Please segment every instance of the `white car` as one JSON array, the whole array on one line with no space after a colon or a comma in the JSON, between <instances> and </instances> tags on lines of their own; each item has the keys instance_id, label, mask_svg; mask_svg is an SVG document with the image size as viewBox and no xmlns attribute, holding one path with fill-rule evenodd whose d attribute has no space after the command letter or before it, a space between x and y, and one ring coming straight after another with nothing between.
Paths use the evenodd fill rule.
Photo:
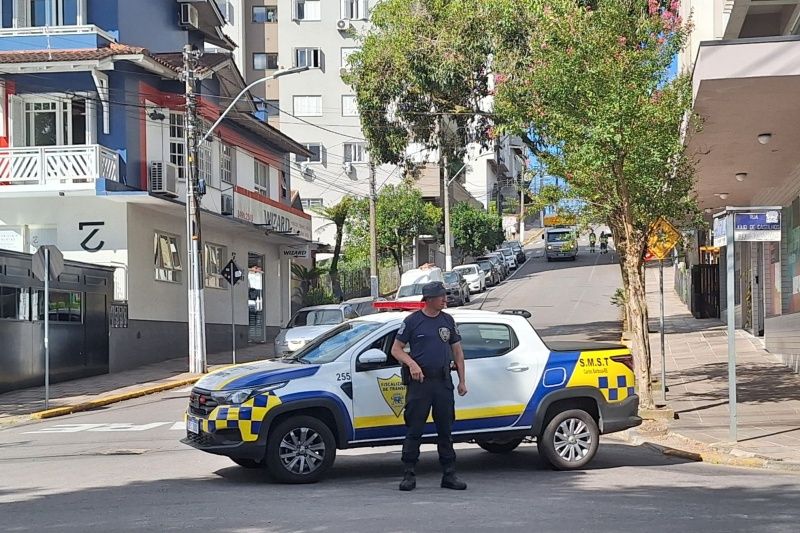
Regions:
<instances>
[{"instance_id":1,"label":"white car","mask_svg":"<svg viewBox=\"0 0 800 533\"><path fill-rule=\"evenodd\" d=\"M334 463L337 449L401 444L406 432L403 416L406 392L399 365L391 355L391 346L407 313L389 311L345 322L308 344L290 362L262 361L224 368L201 378L191 392L186 418L186 436L181 442L206 452L226 456L244 468L264 469L277 481L288 483L311 483L319 480ZM537 440L541 460L557 469L570 470L586 467L598 449L600 435L640 425L631 351L624 346L597 343L546 345L528 321L530 314L525 311L492 312L468 310L451 311L462 337L469 393L455 398L455 421L451 432L455 442L475 442L490 453L510 453L526 439ZM436 438L435 426L426 425L425 440Z\"/></svg>"},{"instance_id":2,"label":"white car","mask_svg":"<svg viewBox=\"0 0 800 533\"><path fill-rule=\"evenodd\" d=\"M478 264L470 264L454 267L453 271L460 273L464 277L468 284L471 293L483 292L486 288L487 285L486 274Z\"/></svg>"},{"instance_id":3,"label":"white car","mask_svg":"<svg viewBox=\"0 0 800 533\"><path fill-rule=\"evenodd\" d=\"M510 270L515 270L518 266L517 264L516 255L514 251L510 248L500 248L496 251L502 254L504 259Z\"/></svg>"},{"instance_id":4,"label":"white car","mask_svg":"<svg viewBox=\"0 0 800 533\"><path fill-rule=\"evenodd\" d=\"M302 348L309 342L345 321L359 316L353 305L347 303L313 306L301 309L291 318L286 327L280 331L274 342L276 356L284 356Z\"/></svg>"}]
</instances>

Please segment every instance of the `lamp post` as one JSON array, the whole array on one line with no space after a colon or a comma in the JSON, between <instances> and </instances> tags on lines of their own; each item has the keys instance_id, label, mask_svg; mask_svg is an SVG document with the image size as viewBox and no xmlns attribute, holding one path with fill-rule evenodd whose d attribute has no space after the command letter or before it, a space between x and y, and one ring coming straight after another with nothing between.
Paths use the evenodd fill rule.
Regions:
<instances>
[{"instance_id":1,"label":"lamp post","mask_svg":"<svg viewBox=\"0 0 800 533\"><path fill-rule=\"evenodd\" d=\"M194 89L197 60L200 54L188 44L184 49L184 74L187 115L186 120L186 141L188 157L186 163L187 188L186 193L186 215L188 266L188 290L189 368L192 373L203 373L207 372L206 359L205 326L203 285L202 244L200 225L200 201L203 187L198 187L198 147L208 140L210 136L243 96L256 85L287 75L308 70L308 66L294 68L280 71L270 76L256 80L249 84L237 95L204 135L198 141L196 131L197 109Z\"/></svg>"}]
</instances>

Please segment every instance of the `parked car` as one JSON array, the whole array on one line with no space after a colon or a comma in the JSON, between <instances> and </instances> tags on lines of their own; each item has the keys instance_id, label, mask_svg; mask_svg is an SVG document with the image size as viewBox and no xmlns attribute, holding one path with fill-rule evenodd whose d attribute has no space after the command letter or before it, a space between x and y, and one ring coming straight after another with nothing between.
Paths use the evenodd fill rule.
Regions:
<instances>
[{"instance_id":1,"label":"parked car","mask_svg":"<svg viewBox=\"0 0 800 533\"><path fill-rule=\"evenodd\" d=\"M516 258L516 254L509 248L499 248L497 251L502 254L510 270L516 270L517 266L518 266Z\"/></svg>"},{"instance_id":2,"label":"parked car","mask_svg":"<svg viewBox=\"0 0 800 533\"><path fill-rule=\"evenodd\" d=\"M307 307L300 310L291 318L286 327L281 330L275 339L274 343L276 355L283 356L300 349L320 335L327 332L345 321L359 316L352 304L343 303Z\"/></svg>"},{"instance_id":3,"label":"parked car","mask_svg":"<svg viewBox=\"0 0 800 533\"><path fill-rule=\"evenodd\" d=\"M364 317L378 312L374 305L375 300L371 297L361 297L347 300L344 303L352 305L359 317ZM382 298L377 299L382 301Z\"/></svg>"},{"instance_id":4,"label":"parked car","mask_svg":"<svg viewBox=\"0 0 800 533\"><path fill-rule=\"evenodd\" d=\"M476 262L484 272L486 279L486 285L489 287L493 287L500 283L502 279L502 275L500 267L493 262L488 258L483 259L477 259Z\"/></svg>"},{"instance_id":5,"label":"parked car","mask_svg":"<svg viewBox=\"0 0 800 533\"><path fill-rule=\"evenodd\" d=\"M447 294L447 305L463 305L470 302L470 291L468 283L460 273L454 271L444 272L444 284Z\"/></svg>"},{"instance_id":6,"label":"parked car","mask_svg":"<svg viewBox=\"0 0 800 533\"><path fill-rule=\"evenodd\" d=\"M476 293L483 292L486 288L486 275L482 269L478 264L469 264L465 265L459 266L452 269L462 275L468 284L469 291L472 293Z\"/></svg>"},{"instance_id":7,"label":"parked car","mask_svg":"<svg viewBox=\"0 0 800 533\"><path fill-rule=\"evenodd\" d=\"M509 272L508 267L502 254L494 252L490 252L483 256L478 258L478 260L487 259L491 261L499 270L500 276L500 281L505 280L508 276Z\"/></svg>"},{"instance_id":8,"label":"parked car","mask_svg":"<svg viewBox=\"0 0 800 533\"><path fill-rule=\"evenodd\" d=\"M518 265L520 265L527 261L527 257L523 248L522 244L518 241L507 241L502 244L502 248L503 247L511 248L516 255Z\"/></svg>"}]
</instances>

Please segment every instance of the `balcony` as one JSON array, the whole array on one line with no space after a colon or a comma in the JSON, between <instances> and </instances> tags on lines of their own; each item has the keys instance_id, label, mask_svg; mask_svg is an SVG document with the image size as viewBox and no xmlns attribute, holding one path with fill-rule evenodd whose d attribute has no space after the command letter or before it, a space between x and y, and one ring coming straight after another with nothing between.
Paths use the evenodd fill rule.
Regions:
<instances>
[{"instance_id":1,"label":"balcony","mask_svg":"<svg viewBox=\"0 0 800 533\"><path fill-rule=\"evenodd\" d=\"M0 28L0 52L6 52L40 50L64 50L97 49L116 42L116 36L93 25L66 25L64 26L41 26L10 28Z\"/></svg>"},{"instance_id":2,"label":"balcony","mask_svg":"<svg viewBox=\"0 0 800 533\"><path fill-rule=\"evenodd\" d=\"M114 151L99 145L72 145L61 146L0 148L0 194L15 192L55 192L89 190L94 191L96 182L100 179L119 181L119 155Z\"/></svg>"}]
</instances>

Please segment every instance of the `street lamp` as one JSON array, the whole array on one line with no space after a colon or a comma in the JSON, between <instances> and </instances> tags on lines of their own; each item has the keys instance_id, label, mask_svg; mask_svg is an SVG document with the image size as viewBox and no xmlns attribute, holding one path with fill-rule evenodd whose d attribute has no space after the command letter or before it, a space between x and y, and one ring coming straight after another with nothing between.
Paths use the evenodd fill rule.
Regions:
<instances>
[{"instance_id":1,"label":"street lamp","mask_svg":"<svg viewBox=\"0 0 800 533\"><path fill-rule=\"evenodd\" d=\"M186 103L187 107L186 138L188 151L187 166L186 213L187 242L189 274L187 297L188 304L189 353L190 371L194 373L203 373L207 372L206 359L204 298L202 283L201 247L200 215L198 187L198 147L205 142L243 96L256 85L287 75L308 70L308 66L293 68L277 72L270 76L256 80L246 86L232 101L201 139L197 141L195 121L197 111L194 90L195 79L194 75L199 53L188 44L184 49L184 72L186 87Z\"/></svg>"}]
</instances>

